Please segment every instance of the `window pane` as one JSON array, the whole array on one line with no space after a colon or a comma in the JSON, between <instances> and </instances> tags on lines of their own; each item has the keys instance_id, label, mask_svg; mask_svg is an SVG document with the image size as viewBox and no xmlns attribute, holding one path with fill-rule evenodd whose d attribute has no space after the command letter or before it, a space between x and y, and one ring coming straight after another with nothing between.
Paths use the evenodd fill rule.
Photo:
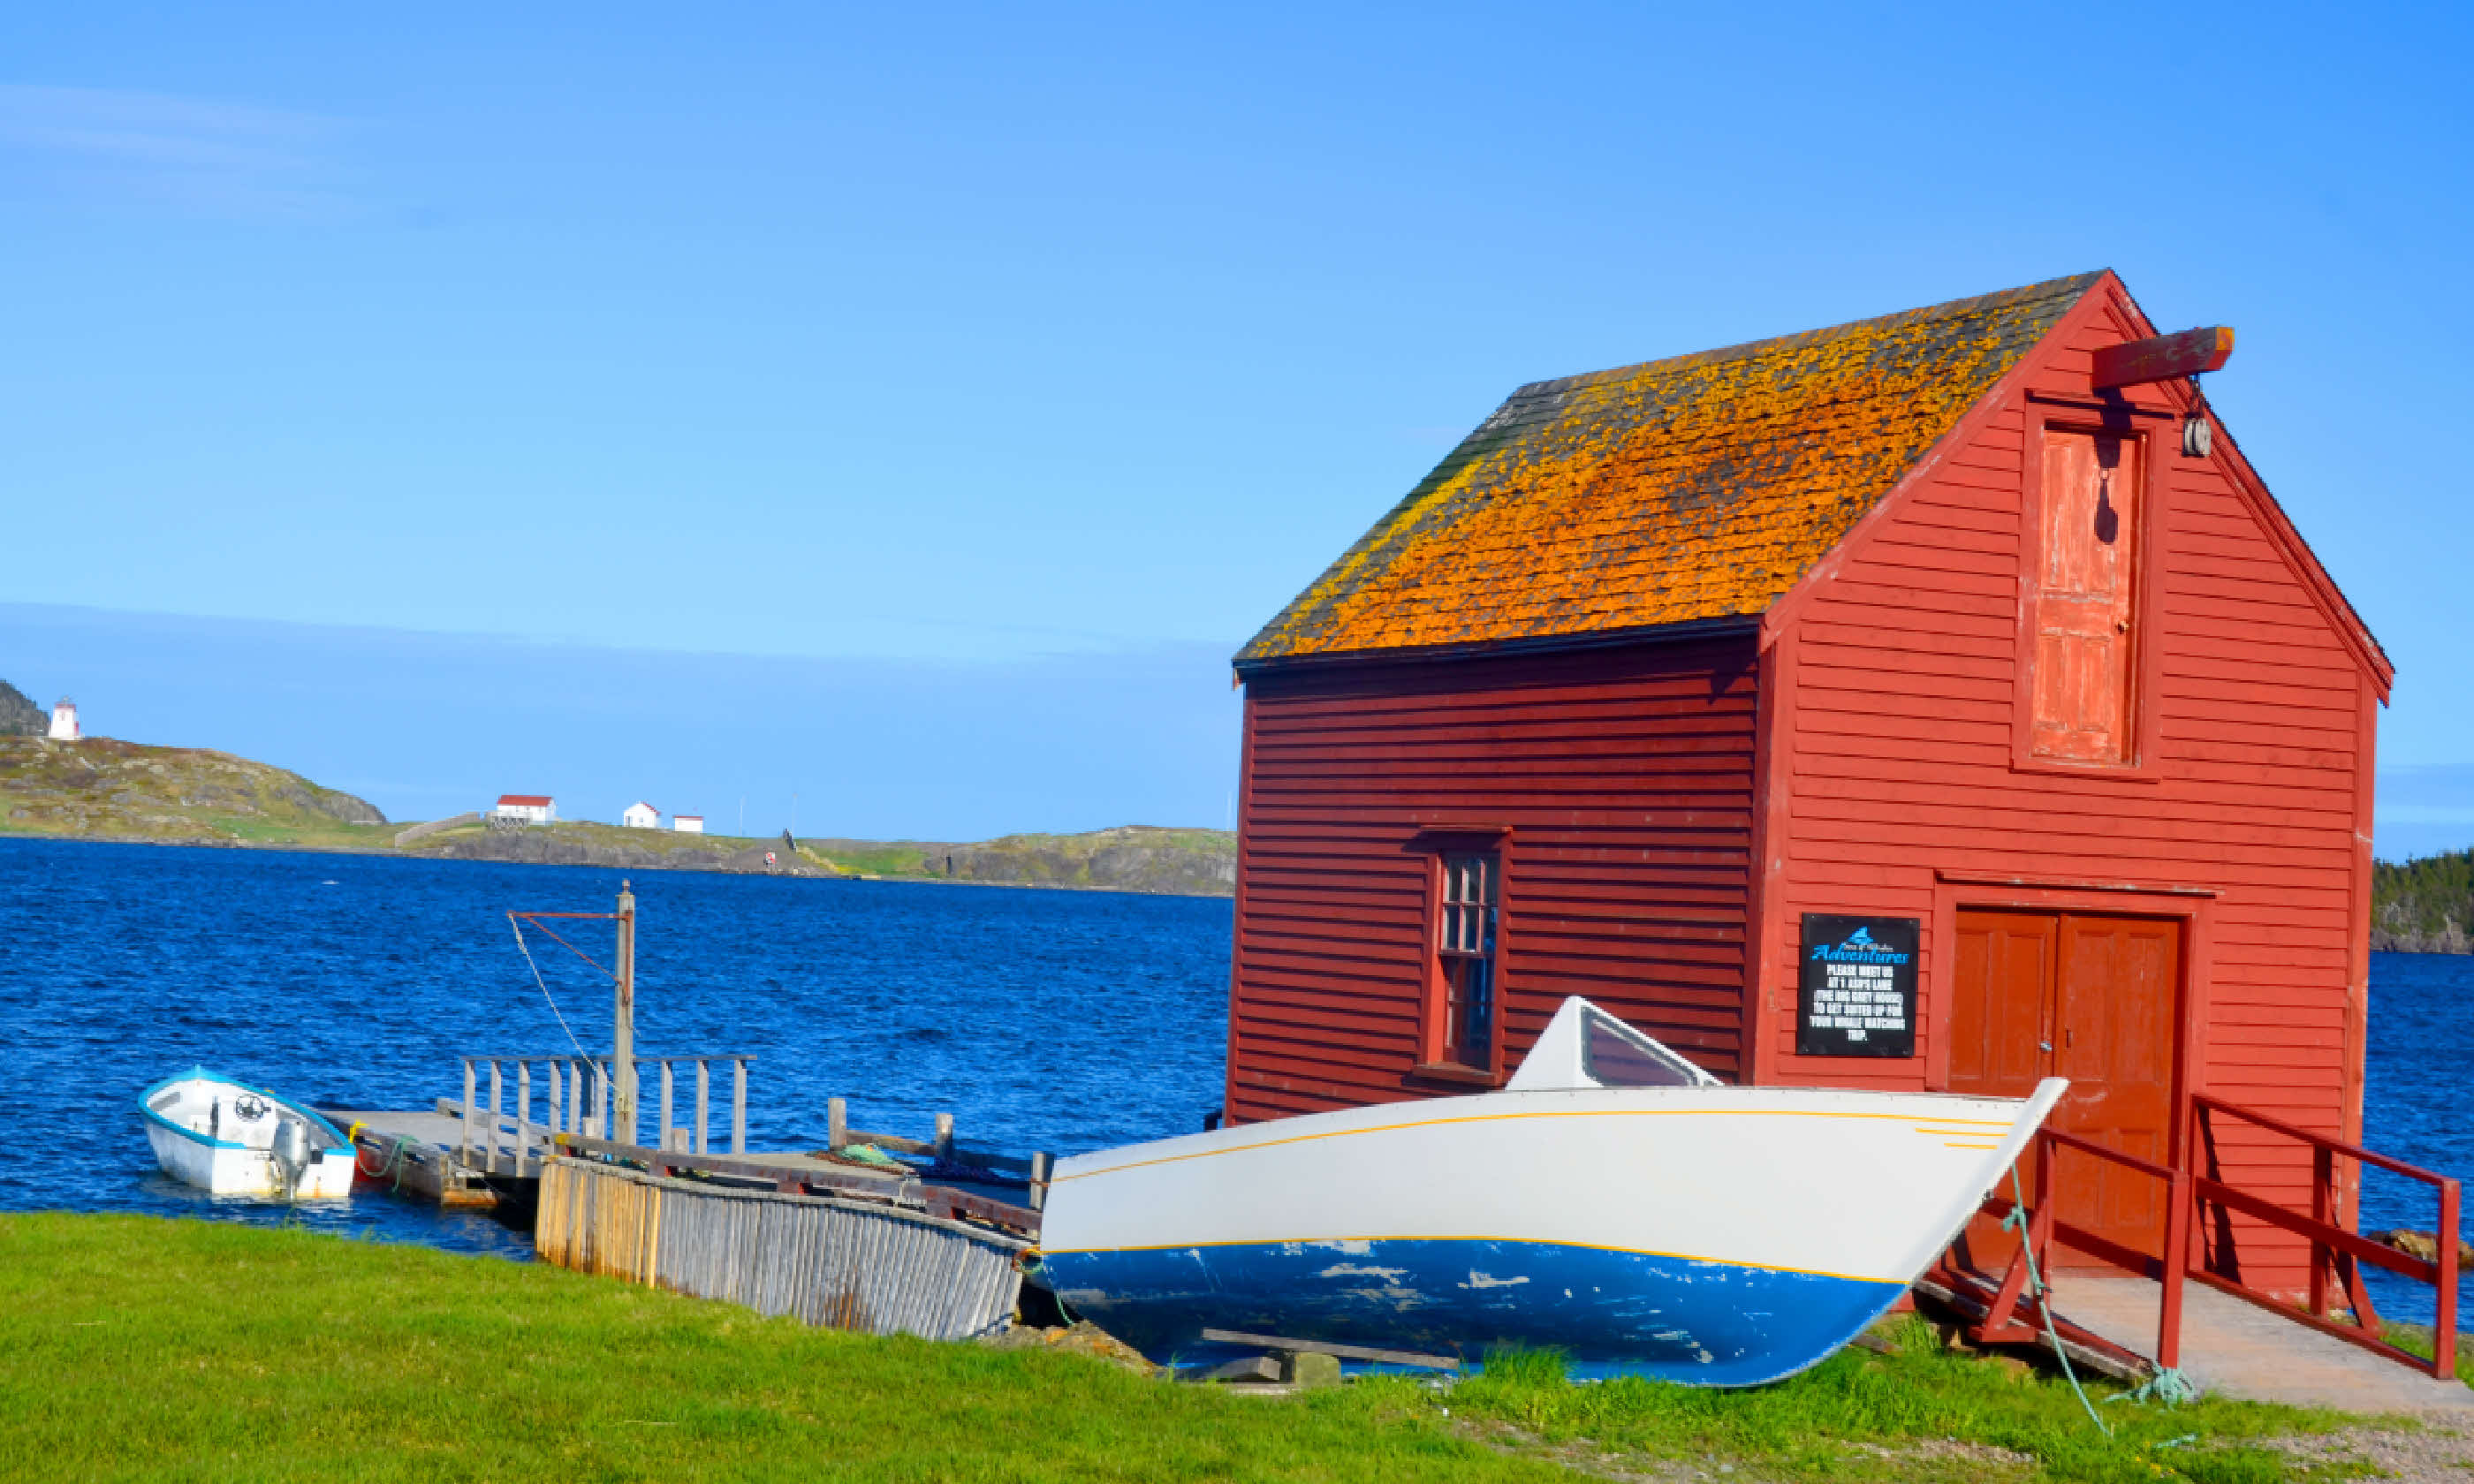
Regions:
<instances>
[{"instance_id":1,"label":"window pane","mask_svg":"<svg viewBox=\"0 0 2474 1484\"><path fill-rule=\"evenodd\" d=\"M1440 1052L1444 1059L1477 1068L1492 1069L1495 1012L1493 978L1499 865L1495 855L1482 854L1446 854L1440 862L1441 899L1438 905L1437 969L1443 987Z\"/></svg>"},{"instance_id":2,"label":"window pane","mask_svg":"<svg viewBox=\"0 0 2474 1484\"><path fill-rule=\"evenodd\" d=\"M1585 1016L1584 1070L1592 1080L1611 1087L1692 1086L1699 1080L1689 1066L1661 1046L1606 1016L1591 1014Z\"/></svg>"},{"instance_id":3,"label":"window pane","mask_svg":"<svg viewBox=\"0 0 2474 1484\"><path fill-rule=\"evenodd\" d=\"M1492 1014L1491 962L1483 958L1471 958L1460 962L1464 1002L1458 1058L1465 1065L1476 1067L1491 1067Z\"/></svg>"}]
</instances>

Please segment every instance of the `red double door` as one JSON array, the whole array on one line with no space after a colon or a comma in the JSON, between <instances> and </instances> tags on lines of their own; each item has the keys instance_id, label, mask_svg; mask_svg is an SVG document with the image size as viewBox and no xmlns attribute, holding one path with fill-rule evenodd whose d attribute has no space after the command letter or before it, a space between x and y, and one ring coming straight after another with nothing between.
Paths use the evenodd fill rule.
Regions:
<instances>
[{"instance_id":1,"label":"red double door","mask_svg":"<svg viewBox=\"0 0 2474 1484\"><path fill-rule=\"evenodd\" d=\"M2046 1075L2069 1078L2072 1086L2048 1125L2161 1165L2171 1161L2179 1025L2181 924L2175 921L2062 912L1963 910L1957 915L1949 1088L1953 1092L2024 1098ZM2160 1181L2088 1155L2063 1150L2055 1164L2056 1215L2120 1245L2151 1255L2161 1251L2166 1197ZM1979 1225L1970 1235L1979 1261L2006 1256L2008 1248ZM2031 1161L2022 1160L2031 1203L2039 1200Z\"/></svg>"}]
</instances>

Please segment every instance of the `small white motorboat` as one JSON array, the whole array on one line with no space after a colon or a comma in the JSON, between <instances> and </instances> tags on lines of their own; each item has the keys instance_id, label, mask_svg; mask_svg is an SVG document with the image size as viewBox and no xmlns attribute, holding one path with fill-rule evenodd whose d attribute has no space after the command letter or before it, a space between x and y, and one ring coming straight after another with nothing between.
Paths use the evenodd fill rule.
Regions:
<instances>
[{"instance_id":1,"label":"small white motorboat","mask_svg":"<svg viewBox=\"0 0 2474 1484\"><path fill-rule=\"evenodd\" d=\"M356 1158L353 1143L327 1119L302 1104L199 1066L148 1088L139 1106L158 1162L166 1173L212 1194L294 1199L344 1199L350 1196Z\"/></svg>"},{"instance_id":2,"label":"small white motorboat","mask_svg":"<svg viewBox=\"0 0 2474 1484\"><path fill-rule=\"evenodd\" d=\"M1568 999L1502 1091L1386 1104L1250 1124L1059 1161L1044 1210L1041 1268L1061 1302L1157 1360L1212 1358L1210 1329L1477 1359L1494 1344L1558 1347L1580 1375L1633 1374L1695 1384L1748 1385L1778 1379L1825 1359L1892 1304L1957 1235L2068 1086L2049 1078L2026 1099L1718 1084L1688 1061L1583 999Z\"/></svg>"}]
</instances>

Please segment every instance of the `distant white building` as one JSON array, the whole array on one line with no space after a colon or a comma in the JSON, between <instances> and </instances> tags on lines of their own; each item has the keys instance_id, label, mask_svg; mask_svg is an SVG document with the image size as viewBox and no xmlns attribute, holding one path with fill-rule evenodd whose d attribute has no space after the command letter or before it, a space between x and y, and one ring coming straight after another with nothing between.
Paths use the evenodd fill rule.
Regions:
<instances>
[{"instance_id":1,"label":"distant white building","mask_svg":"<svg viewBox=\"0 0 2474 1484\"><path fill-rule=\"evenodd\" d=\"M81 739L82 733L76 704L68 698L61 698L53 708L48 734L50 740L75 741Z\"/></svg>"},{"instance_id":2,"label":"distant white building","mask_svg":"<svg viewBox=\"0 0 2474 1484\"><path fill-rule=\"evenodd\" d=\"M700 815L673 815L672 827L675 832L702 834L704 831L704 817Z\"/></svg>"},{"instance_id":3,"label":"distant white building","mask_svg":"<svg viewBox=\"0 0 2474 1484\"><path fill-rule=\"evenodd\" d=\"M639 801L622 811L621 822L622 827L647 829L659 828L659 811L647 802Z\"/></svg>"},{"instance_id":4,"label":"distant white building","mask_svg":"<svg viewBox=\"0 0 2474 1484\"><path fill-rule=\"evenodd\" d=\"M501 795L490 814L496 818L538 825L552 823L556 819L554 800L550 796Z\"/></svg>"}]
</instances>

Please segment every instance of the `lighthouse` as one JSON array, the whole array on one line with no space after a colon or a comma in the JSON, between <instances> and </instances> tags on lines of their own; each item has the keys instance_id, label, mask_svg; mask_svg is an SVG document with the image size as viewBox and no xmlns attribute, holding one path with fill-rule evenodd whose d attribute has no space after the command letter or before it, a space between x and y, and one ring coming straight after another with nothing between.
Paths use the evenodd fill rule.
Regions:
<instances>
[{"instance_id":1,"label":"lighthouse","mask_svg":"<svg viewBox=\"0 0 2474 1484\"><path fill-rule=\"evenodd\" d=\"M53 708L48 734L49 740L77 741L82 735L76 704L68 698L61 698Z\"/></svg>"}]
</instances>

